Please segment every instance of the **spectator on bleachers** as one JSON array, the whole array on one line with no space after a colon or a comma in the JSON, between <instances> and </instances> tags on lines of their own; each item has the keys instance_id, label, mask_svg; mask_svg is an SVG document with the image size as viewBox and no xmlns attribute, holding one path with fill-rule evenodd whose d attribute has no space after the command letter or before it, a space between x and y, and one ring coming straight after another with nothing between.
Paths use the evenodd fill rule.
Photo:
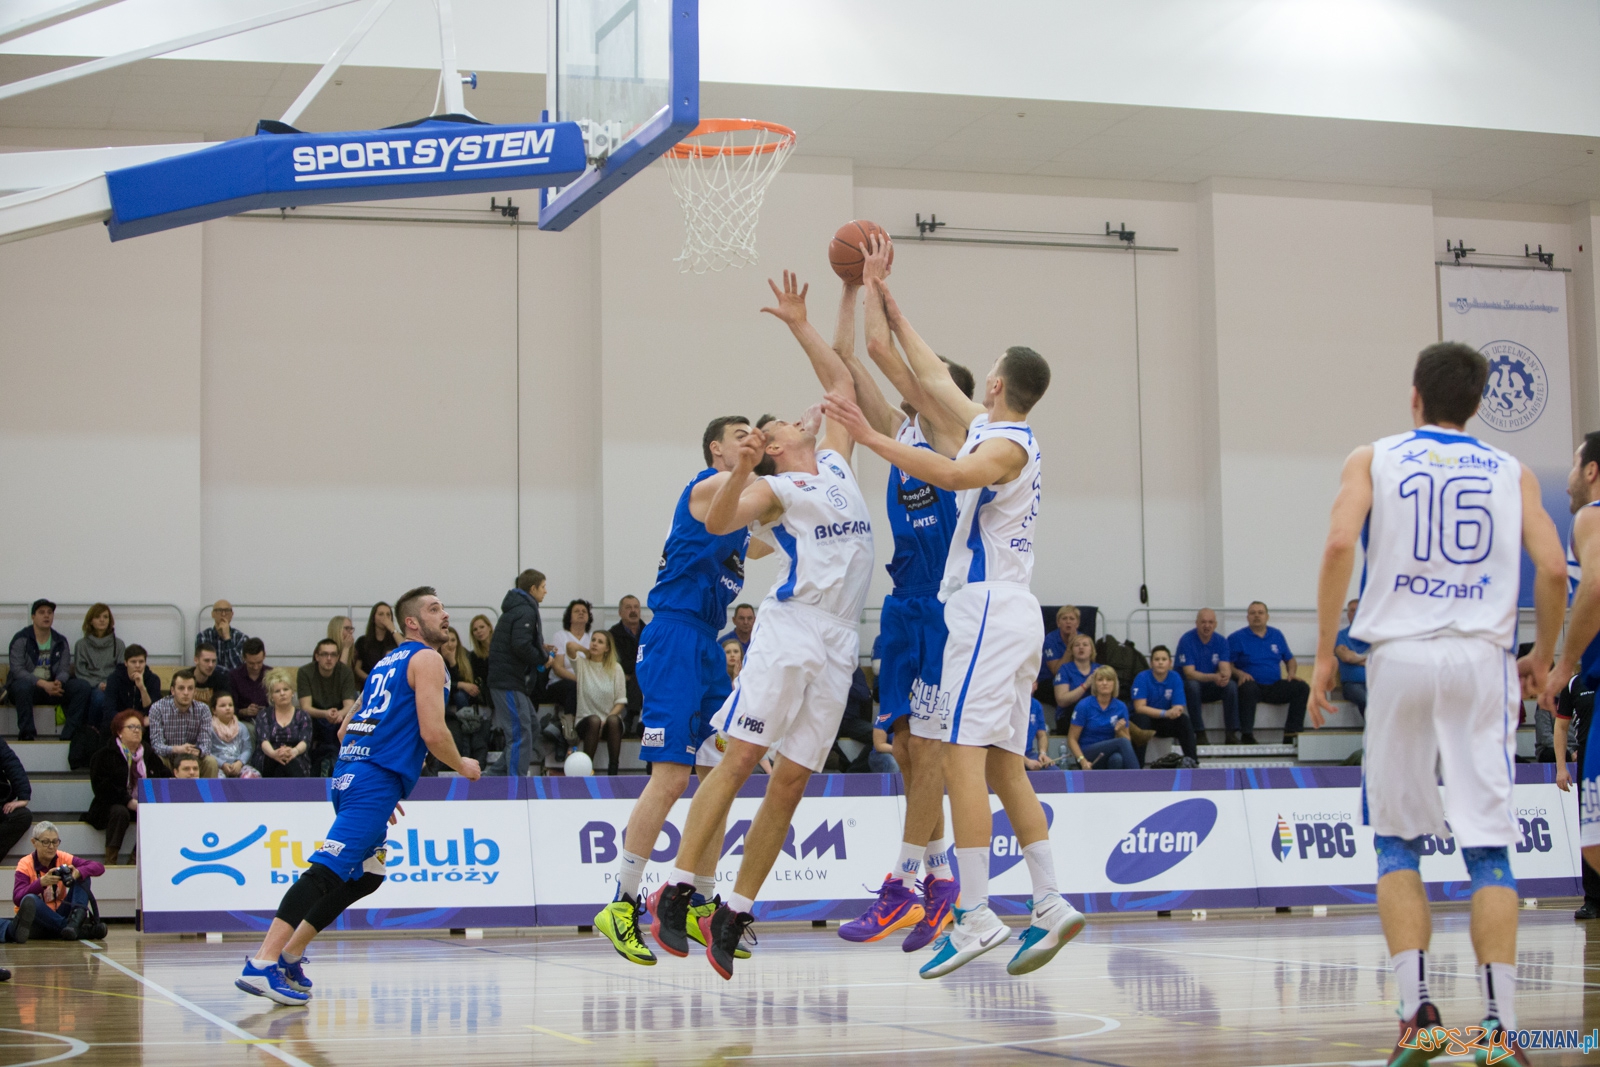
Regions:
<instances>
[{"instance_id":1,"label":"spectator on bleachers","mask_svg":"<svg viewBox=\"0 0 1600 1067\"><path fill-rule=\"evenodd\" d=\"M733 609L731 629L718 638L719 645L731 639L739 641L743 655L747 653L756 618L756 610L750 603L740 603Z\"/></svg>"},{"instance_id":2,"label":"spectator on bleachers","mask_svg":"<svg viewBox=\"0 0 1600 1067\"><path fill-rule=\"evenodd\" d=\"M255 721L261 755L258 764L263 777L310 777L313 773L309 753L314 739L311 718L295 702L294 678L286 668L276 668L266 674L266 684L269 706Z\"/></svg>"},{"instance_id":3,"label":"spectator on bleachers","mask_svg":"<svg viewBox=\"0 0 1600 1067\"><path fill-rule=\"evenodd\" d=\"M637 682L636 667L639 637L643 629L640 600L635 596L627 595L620 600L618 606L619 620L610 629L618 661L624 672L626 682L628 718L636 722L642 713L642 693Z\"/></svg>"},{"instance_id":4,"label":"spectator on bleachers","mask_svg":"<svg viewBox=\"0 0 1600 1067\"><path fill-rule=\"evenodd\" d=\"M873 693L864 671L858 666L854 672L844 711L836 735L836 742L827 759L826 769L855 773L897 773L899 769L890 745L888 751L881 750L876 743L876 737L883 732L876 729ZM837 739L846 739L864 746L853 759L837 743ZM728 643L737 644L736 637L730 637Z\"/></svg>"},{"instance_id":5,"label":"spectator on bleachers","mask_svg":"<svg viewBox=\"0 0 1600 1067\"><path fill-rule=\"evenodd\" d=\"M73 645L73 676L91 685L88 720L102 725L110 718L111 710L105 696L106 682L125 657L125 643L115 635L114 617L109 606L103 603L96 603L87 610L82 627L82 637Z\"/></svg>"},{"instance_id":6,"label":"spectator on bleachers","mask_svg":"<svg viewBox=\"0 0 1600 1067\"><path fill-rule=\"evenodd\" d=\"M602 736L606 743L609 757L608 774L615 775L619 770L623 732L623 715L627 706L626 676L617 658L612 636L608 630L599 630L590 635L587 654L572 660L576 688L575 732L585 753L593 762Z\"/></svg>"},{"instance_id":7,"label":"spectator on bleachers","mask_svg":"<svg viewBox=\"0 0 1600 1067\"><path fill-rule=\"evenodd\" d=\"M491 699L487 687L489 657L494 625L485 614L474 615L469 628L470 646L467 651L472 670L473 679L482 687L478 704L485 707L491 706Z\"/></svg>"},{"instance_id":8,"label":"spectator on bleachers","mask_svg":"<svg viewBox=\"0 0 1600 1067\"><path fill-rule=\"evenodd\" d=\"M195 686L192 670L185 668L174 673L170 695L152 705L149 715L148 747L174 771L176 756L193 755L200 759L204 778L217 777L218 764L212 753L212 718L210 708L194 699Z\"/></svg>"},{"instance_id":9,"label":"spectator on bleachers","mask_svg":"<svg viewBox=\"0 0 1600 1067\"><path fill-rule=\"evenodd\" d=\"M228 673L228 689L235 697L237 714L242 718L253 721L270 704L265 681L268 670L265 664L265 648L263 640L254 636L242 643L242 662Z\"/></svg>"},{"instance_id":10,"label":"spectator on bleachers","mask_svg":"<svg viewBox=\"0 0 1600 1067\"><path fill-rule=\"evenodd\" d=\"M1056 628L1045 634L1040 675L1041 680L1052 679L1064 663L1071 658L1070 653L1072 640L1078 633L1082 615L1078 607L1064 604L1056 611Z\"/></svg>"},{"instance_id":11,"label":"spectator on bleachers","mask_svg":"<svg viewBox=\"0 0 1600 1067\"><path fill-rule=\"evenodd\" d=\"M575 724L577 699L576 674L573 661L583 657L587 650L592 633L592 604L580 598L571 600L564 611L562 621L563 630L555 636L551 650L552 658L550 679L544 694L545 701L556 704Z\"/></svg>"},{"instance_id":12,"label":"spectator on bleachers","mask_svg":"<svg viewBox=\"0 0 1600 1067\"><path fill-rule=\"evenodd\" d=\"M69 739L76 726L87 719L92 685L71 676L72 656L67 638L52 628L56 604L41 597L30 606L31 624L18 631L10 641L7 687L17 714L19 740L30 741L36 738L34 708L37 703L59 704L64 707L66 727L61 734L62 739Z\"/></svg>"},{"instance_id":13,"label":"spectator on bleachers","mask_svg":"<svg viewBox=\"0 0 1600 1067\"><path fill-rule=\"evenodd\" d=\"M1093 693L1079 701L1073 710L1067 735L1069 747L1080 769L1137 769L1139 765L1131 743L1128 708L1118 697L1120 683L1115 670L1107 665L1095 668L1091 678Z\"/></svg>"},{"instance_id":14,"label":"spectator on bleachers","mask_svg":"<svg viewBox=\"0 0 1600 1067\"><path fill-rule=\"evenodd\" d=\"M1343 698L1355 705L1364 719L1367 702L1366 666L1370 643L1351 637L1350 628L1354 623L1359 606L1359 599L1351 599L1347 605L1347 625L1337 633L1334 652L1339 661L1338 674Z\"/></svg>"},{"instance_id":15,"label":"spectator on bleachers","mask_svg":"<svg viewBox=\"0 0 1600 1067\"><path fill-rule=\"evenodd\" d=\"M296 689L299 705L313 719L313 743L310 758L314 776L327 777L338 754L338 731L346 715L355 707L359 691L353 670L338 660L339 650L336 640L324 638L315 646L312 662L298 668Z\"/></svg>"},{"instance_id":16,"label":"spectator on bleachers","mask_svg":"<svg viewBox=\"0 0 1600 1067\"><path fill-rule=\"evenodd\" d=\"M526 776L537 741L533 734L534 700L548 656L543 638L539 607L547 592L545 574L530 568L518 575L513 588L504 596L490 644L489 670L486 678L497 720L506 735L506 749L486 774Z\"/></svg>"},{"instance_id":17,"label":"spectator on bleachers","mask_svg":"<svg viewBox=\"0 0 1600 1067\"><path fill-rule=\"evenodd\" d=\"M737 679L742 669L745 647L736 637L730 637L720 643L725 655L725 665L730 681Z\"/></svg>"},{"instance_id":18,"label":"spectator on bleachers","mask_svg":"<svg viewBox=\"0 0 1600 1067\"><path fill-rule=\"evenodd\" d=\"M479 760L481 766L486 765L491 725L483 703L487 695L470 655L461 644L460 636L455 627L449 626L446 640L440 651L449 672L450 690L445 713L446 723L461 755Z\"/></svg>"},{"instance_id":19,"label":"spectator on bleachers","mask_svg":"<svg viewBox=\"0 0 1600 1067\"><path fill-rule=\"evenodd\" d=\"M1048 729L1043 706L1039 700L1032 698L1028 728L1028 746L1024 755L1025 769L1032 771L1049 768L1056 764L1056 760L1048 754Z\"/></svg>"},{"instance_id":20,"label":"spectator on bleachers","mask_svg":"<svg viewBox=\"0 0 1600 1067\"><path fill-rule=\"evenodd\" d=\"M1197 614L1195 627L1181 636L1178 644L1176 663L1184 682L1187 705L1196 723L1200 723L1201 707L1204 702L1220 701L1223 705L1226 744L1239 744L1239 716L1238 683L1233 676L1228 640L1217 632L1218 621L1215 612L1209 608L1202 608Z\"/></svg>"},{"instance_id":21,"label":"spectator on bleachers","mask_svg":"<svg viewBox=\"0 0 1600 1067\"><path fill-rule=\"evenodd\" d=\"M12 846L21 839L32 823L33 815L28 806L31 798L31 784L22 761L8 743L0 738L0 856L8 855Z\"/></svg>"},{"instance_id":22,"label":"spectator on bleachers","mask_svg":"<svg viewBox=\"0 0 1600 1067\"><path fill-rule=\"evenodd\" d=\"M34 850L20 860L16 867L13 898L18 910L18 922L31 901L32 918L30 936L73 941L83 938L103 938L108 930L104 923L94 921L89 917L90 879L104 874L104 866L99 862L60 851L60 831L52 822L42 821L34 825L32 839Z\"/></svg>"},{"instance_id":23,"label":"spectator on bleachers","mask_svg":"<svg viewBox=\"0 0 1600 1067\"><path fill-rule=\"evenodd\" d=\"M196 648L203 644L209 644L216 650L219 668L226 673L240 666L243 661L244 645L249 636L232 627L233 607L227 600L217 600L211 610L213 625L204 629L197 634L195 642Z\"/></svg>"},{"instance_id":24,"label":"spectator on bleachers","mask_svg":"<svg viewBox=\"0 0 1600 1067\"><path fill-rule=\"evenodd\" d=\"M145 778L166 778L171 776L170 769L146 746L144 727L139 715L132 711L124 711L114 718L111 726L112 738L94 757L89 766L93 798L84 819L93 828L105 831L105 863L115 864L130 822L137 819L139 784Z\"/></svg>"},{"instance_id":25,"label":"spectator on bleachers","mask_svg":"<svg viewBox=\"0 0 1600 1067\"><path fill-rule=\"evenodd\" d=\"M133 644L126 647L125 658L120 666L107 680L106 703L112 715L128 710L134 710L147 717L152 706L163 697L159 676L148 667L148 654L142 645Z\"/></svg>"},{"instance_id":26,"label":"spectator on bleachers","mask_svg":"<svg viewBox=\"0 0 1600 1067\"><path fill-rule=\"evenodd\" d=\"M338 615L331 618L328 625L326 637L334 641L338 648L338 661L348 667L354 672L356 635L353 622L349 616Z\"/></svg>"},{"instance_id":27,"label":"spectator on bleachers","mask_svg":"<svg viewBox=\"0 0 1600 1067\"><path fill-rule=\"evenodd\" d=\"M1257 704L1262 702L1288 705L1284 731L1284 743L1292 743L1302 728L1309 698L1309 685L1296 677L1297 663L1283 634L1268 624L1269 610L1262 601L1254 601L1247 608L1247 626L1229 635L1228 641L1234 676L1239 684L1241 739L1244 744L1256 744L1253 730Z\"/></svg>"},{"instance_id":28,"label":"spectator on bleachers","mask_svg":"<svg viewBox=\"0 0 1600 1067\"><path fill-rule=\"evenodd\" d=\"M216 648L208 643L203 643L195 649L193 668L196 687L195 699L214 709L216 699L223 694L231 694L228 673L218 666Z\"/></svg>"},{"instance_id":29,"label":"spectator on bleachers","mask_svg":"<svg viewBox=\"0 0 1600 1067\"><path fill-rule=\"evenodd\" d=\"M1067 733L1074 710L1081 701L1091 695L1091 680L1094 673L1101 665L1094 662L1095 649L1093 639L1086 634L1076 634L1069 647L1071 658L1063 661L1054 678L1055 703L1057 708L1056 727L1058 733Z\"/></svg>"},{"instance_id":30,"label":"spectator on bleachers","mask_svg":"<svg viewBox=\"0 0 1600 1067\"><path fill-rule=\"evenodd\" d=\"M191 754L181 754L174 758L174 778L181 779L197 779L201 776L200 772L201 768L200 758Z\"/></svg>"},{"instance_id":31,"label":"spectator on bleachers","mask_svg":"<svg viewBox=\"0 0 1600 1067\"><path fill-rule=\"evenodd\" d=\"M379 660L397 647L398 641L391 605L380 601L371 607L364 634L356 640L354 647L354 669L357 679L364 683L366 676Z\"/></svg>"},{"instance_id":32,"label":"spectator on bleachers","mask_svg":"<svg viewBox=\"0 0 1600 1067\"><path fill-rule=\"evenodd\" d=\"M1181 678L1171 670L1173 661L1170 650L1165 645L1156 645L1149 656L1150 668L1137 674L1131 689L1133 724L1155 731L1156 736L1172 738L1178 742L1183 755L1192 761L1197 761L1196 736L1191 716L1185 702L1185 687Z\"/></svg>"},{"instance_id":33,"label":"spectator on bleachers","mask_svg":"<svg viewBox=\"0 0 1600 1067\"><path fill-rule=\"evenodd\" d=\"M250 725L237 718L233 696L229 693L222 693L216 696L212 711L212 755L216 758L220 775L232 778L260 777L252 763L256 749Z\"/></svg>"}]
</instances>

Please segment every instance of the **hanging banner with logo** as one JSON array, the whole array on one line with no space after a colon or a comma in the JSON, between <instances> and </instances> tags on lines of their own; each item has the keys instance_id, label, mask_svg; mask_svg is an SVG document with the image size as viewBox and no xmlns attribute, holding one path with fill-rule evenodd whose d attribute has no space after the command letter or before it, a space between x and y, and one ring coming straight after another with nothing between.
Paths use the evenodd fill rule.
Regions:
<instances>
[{"instance_id":1,"label":"hanging banner with logo","mask_svg":"<svg viewBox=\"0 0 1600 1067\"><path fill-rule=\"evenodd\" d=\"M1571 521L1564 489L1574 447L1571 400L1566 283L1567 275L1559 271L1445 266L1438 267L1442 340L1464 342L1488 357L1490 371L1479 413L1467 426L1468 432L1518 458L1538 476L1545 505L1565 540ZM1532 606L1532 562L1524 554L1521 606Z\"/></svg>"},{"instance_id":2,"label":"hanging banner with logo","mask_svg":"<svg viewBox=\"0 0 1600 1067\"><path fill-rule=\"evenodd\" d=\"M1086 912L1372 903L1377 868L1370 827L1361 826L1359 768L1035 773L1031 775L1047 821L1060 890ZM645 778L423 779L388 834L383 885L340 918L338 929L404 929L586 924L613 897L623 832ZM138 820L142 928L153 933L264 930L288 886L301 875L333 819L324 780L147 782ZM904 807L898 775L814 775L756 902L756 918L769 921L849 919L862 914L899 852ZM1576 804L1554 786L1552 764L1518 764L1514 798L1519 837L1511 860L1522 896L1565 896L1579 892ZM1025 854L998 799L991 796L990 901L1001 914L1022 914L1033 891ZM735 800L722 842L717 891L730 894L767 778L757 775ZM1467 873L1454 840L1431 841L1421 872L1434 900L1468 896ZM649 894L677 861L689 801L675 804L652 853L643 888Z\"/></svg>"}]
</instances>

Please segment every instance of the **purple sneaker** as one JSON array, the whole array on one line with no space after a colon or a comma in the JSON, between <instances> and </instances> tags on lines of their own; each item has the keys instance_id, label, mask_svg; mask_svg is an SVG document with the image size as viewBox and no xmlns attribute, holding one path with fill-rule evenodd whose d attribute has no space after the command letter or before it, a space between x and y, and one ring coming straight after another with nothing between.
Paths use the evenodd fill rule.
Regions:
<instances>
[{"instance_id":1,"label":"purple sneaker","mask_svg":"<svg viewBox=\"0 0 1600 1067\"><path fill-rule=\"evenodd\" d=\"M891 874L885 880L878 893L877 899L861 918L840 925L839 936L851 942L871 942L880 940L897 930L916 925L923 920L924 909L920 896L913 890L907 888L899 878Z\"/></svg>"},{"instance_id":2,"label":"purple sneaker","mask_svg":"<svg viewBox=\"0 0 1600 1067\"><path fill-rule=\"evenodd\" d=\"M926 902L922 919L901 944L903 951L912 952L925 947L941 936L954 917L953 910L959 900L959 883L953 879L935 879L922 882L919 887L923 890Z\"/></svg>"}]
</instances>

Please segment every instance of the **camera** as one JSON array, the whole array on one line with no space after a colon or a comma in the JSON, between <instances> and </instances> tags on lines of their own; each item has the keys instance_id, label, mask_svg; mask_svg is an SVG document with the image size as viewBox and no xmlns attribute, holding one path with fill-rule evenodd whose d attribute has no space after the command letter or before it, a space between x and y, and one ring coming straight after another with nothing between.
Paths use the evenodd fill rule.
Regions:
<instances>
[{"instance_id":1,"label":"camera","mask_svg":"<svg viewBox=\"0 0 1600 1067\"><path fill-rule=\"evenodd\" d=\"M64 881L69 881L76 877L76 869L71 865L61 865L51 870L49 873L53 874Z\"/></svg>"}]
</instances>

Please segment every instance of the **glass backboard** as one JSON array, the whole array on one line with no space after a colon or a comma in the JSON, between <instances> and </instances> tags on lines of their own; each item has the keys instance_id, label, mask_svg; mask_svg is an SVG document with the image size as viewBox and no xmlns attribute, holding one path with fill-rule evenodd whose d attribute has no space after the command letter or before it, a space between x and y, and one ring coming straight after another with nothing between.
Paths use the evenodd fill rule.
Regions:
<instances>
[{"instance_id":1,"label":"glass backboard","mask_svg":"<svg viewBox=\"0 0 1600 1067\"><path fill-rule=\"evenodd\" d=\"M547 121L576 121L584 132L589 168L580 178L564 188L546 190L541 199L540 228L563 229L693 130L699 119L698 0L551 0L549 7L547 87Z\"/></svg>"}]
</instances>

